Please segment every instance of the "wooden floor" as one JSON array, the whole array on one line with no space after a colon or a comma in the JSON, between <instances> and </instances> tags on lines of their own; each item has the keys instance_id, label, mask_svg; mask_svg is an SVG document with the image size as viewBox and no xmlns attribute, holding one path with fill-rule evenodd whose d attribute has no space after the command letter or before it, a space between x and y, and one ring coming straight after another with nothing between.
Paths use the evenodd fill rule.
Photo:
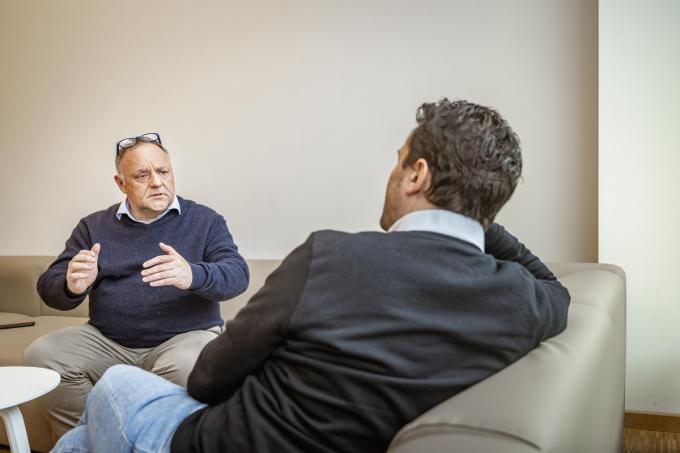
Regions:
<instances>
[{"instance_id":1,"label":"wooden floor","mask_svg":"<svg viewBox=\"0 0 680 453\"><path fill-rule=\"evenodd\" d=\"M641 430L635 429L624 429L624 448L623 453L680 453L680 433Z\"/></svg>"}]
</instances>

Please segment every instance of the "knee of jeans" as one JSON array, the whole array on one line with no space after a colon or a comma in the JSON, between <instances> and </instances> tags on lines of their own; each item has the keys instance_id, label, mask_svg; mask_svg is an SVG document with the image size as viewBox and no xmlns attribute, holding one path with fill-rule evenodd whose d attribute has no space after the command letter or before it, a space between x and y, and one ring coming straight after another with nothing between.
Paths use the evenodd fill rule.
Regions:
<instances>
[{"instance_id":1,"label":"knee of jeans","mask_svg":"<svg viewBox=\"0 0 680 453\"><path fill-rule=\"evenodd\" d=\"M124 390L127 385L125 377L137 368L129 365L115 365L110 367L109 367L92 389L88 398L94 400L98 400L106 396L107 393L111 392L115 393L120 388Z\"/></svg>"},{"instance_id":2,"label":"knee of jeans","mask_svg":"<svg viewBox=\"0 0 680 453\"><path fill-rule=\"evenodd\" d=\"M135 373L141 370L135 366L122 364L118 364L107 368L106 372L102 375L101 381L104 381L110 384L111 383L119 382L123 378Z\"/></svg>"}]
</instances>

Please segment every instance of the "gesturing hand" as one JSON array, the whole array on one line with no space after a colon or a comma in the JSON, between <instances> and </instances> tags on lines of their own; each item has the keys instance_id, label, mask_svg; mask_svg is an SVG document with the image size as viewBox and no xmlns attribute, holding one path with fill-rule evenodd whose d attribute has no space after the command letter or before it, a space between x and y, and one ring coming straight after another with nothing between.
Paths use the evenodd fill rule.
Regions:
<instances>
[{"instance_id":1,"label":"gesturing hand","mask_svg":"<svg viewBox=\"0 0 680 453\"><path fill-rule=\"evenodd\" d=\"M80 250L78 254L71 259L68 265L66 277L67 286L70 292L77 295L81 294L94 283L98 273L98 256L100 249L100 243L95 243L90 250Z\"/></svg>"},{"instance_id":2,"label":"gesturing hand","mask_svg":"<svg viewBox=\"0 0 680 453\"><path fill-rule=\"evenodd\" d=\"M143 277L143 281L149 283L152 287L173 285L180 289L187 289L191 286L192 280L192 272L188 262L172 247L163 243L159 243L160 247L166 254L157 256L143 263L144 270L141 273Z\"/></svg>"}]
</instances>

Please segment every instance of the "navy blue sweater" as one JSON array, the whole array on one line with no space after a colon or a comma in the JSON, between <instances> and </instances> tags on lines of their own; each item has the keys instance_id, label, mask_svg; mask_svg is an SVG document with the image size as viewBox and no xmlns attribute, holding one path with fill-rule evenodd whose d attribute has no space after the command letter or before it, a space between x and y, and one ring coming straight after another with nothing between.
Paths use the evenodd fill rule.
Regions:
<instances>
[{"instance_id":1,"label":"navy blue sweater","mask_svg":"<svg viewBox=\"0 0 680 453\"><path fill-rule=\"evenodd\" d=\"M218 302L235 297L247 288L249 280L248 269L234 242L223 217L208 207L178 197L181 208L181 215L175 210L151 224L138 223L123 215L120 220L116 218L117 204L81 219L68 240L63 251L38 281L38 292L47 305L62 310L74 309L89 294L89 322L109 338L126 347L153 347L180 333L223 325ZM193 276L192 285L187 291L172 286L152 287L142 281L142 263L164 253L159 247L160 242L170 245L190 263ZM92 287L82 295L72 295L66 286L66 274L69 261L82 249L90 249L96 242L101 244L98 262L98 275Z\"/></svg>"}]
</instances>

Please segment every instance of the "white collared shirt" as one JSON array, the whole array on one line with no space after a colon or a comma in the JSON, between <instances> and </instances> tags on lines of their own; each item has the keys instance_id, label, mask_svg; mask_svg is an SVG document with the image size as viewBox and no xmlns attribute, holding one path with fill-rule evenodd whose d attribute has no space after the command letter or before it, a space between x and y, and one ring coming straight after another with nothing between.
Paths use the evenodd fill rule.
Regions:
<instances>
[{"instance_id":1,"label":"white collared shirt","mask_svg":"<svg viewBox=\"0 0 680 453\"><path fill-rule=\"evenodd\" d=\"M145 224L149 224L154 222L160 219L173 209L177 211L181 216L181 208L176 194L173 201L164 212L157 217L153 219L146 221L139 220L134 217L131 212L129 207L129 203L126 197L123 201L122 201L116 213L117 220L121 220L123 214L127 215L130 219L136 222Z\"/></svg>"},{"instance_id":2,"label":"white collared shirt","mask_svg":"<svg viewBox=\"0 0 680 453\"><path fill-rule=\"evenodd\" d=\"M457 213L451 211L440 209L429 209L410 213L402 217L391 226L388 232L401 231L426 231L438 233L450 236L470 243L474 245L484 252L485 248L485 233L481 224L475 220Z\"/></svg>"}]
</instances>

